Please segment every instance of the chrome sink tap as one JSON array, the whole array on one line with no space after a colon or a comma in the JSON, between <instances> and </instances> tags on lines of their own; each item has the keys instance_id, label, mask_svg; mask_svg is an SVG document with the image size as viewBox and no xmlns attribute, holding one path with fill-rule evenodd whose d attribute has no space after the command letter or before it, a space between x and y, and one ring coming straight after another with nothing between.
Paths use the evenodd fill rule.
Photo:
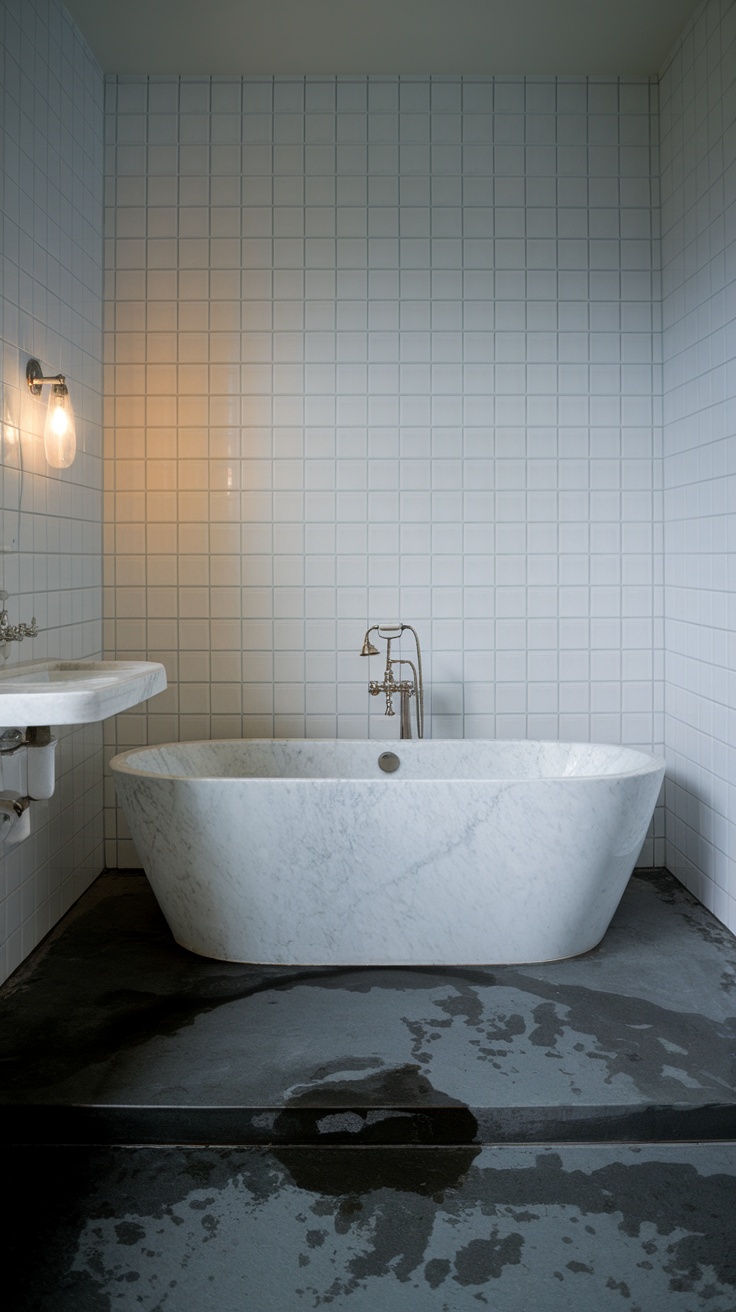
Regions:
<instances>
[{"instance_id":1,"label":"chrome sink tap","mask_svg":"<svg viewBox=\"0 0 736 1312\"><path fill-rule=\"evenodd\" d=\"M32 618L30 625L24 622L14 625L10 625L8 612L4 604L9 595L6 591L0 590L0 630L0 644L13 641L22 641L24 637L35 637L38 633L36 617Z\"/></svg>"},{"instance_id":2,"label":"chrome sink tap","mask_svg":"<svg viewBox=\"0 0 736 1312\"><path fill-rule=\"evenodd\" d=\"M366 632L360 656L379 655L378 648L370 641L370 634L375 631L380 639L387 641L386 664L382 681L374 680L369 681L369 692L374 697L384 692L386 700L385 716L392 717L396 714L392 701L397 694L400 699L400 739L412 738L412 728L410 707L412 697L415 705L417 738L424 738L424 700L420 644L417 633L412 626L401 623L381 623L370 626ZM413 635L416 652L416 665L411 660L391 657L392 642L407 630ZM395 678L393 672L394 666L409 666L412 675L411 679Z\"/></svg>"}]
</instances>

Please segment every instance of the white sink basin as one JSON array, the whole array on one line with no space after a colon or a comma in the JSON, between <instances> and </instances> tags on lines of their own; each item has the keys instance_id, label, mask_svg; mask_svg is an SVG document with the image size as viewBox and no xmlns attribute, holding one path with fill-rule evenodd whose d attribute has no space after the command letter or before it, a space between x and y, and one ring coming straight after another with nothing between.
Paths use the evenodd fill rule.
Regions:
<instances>
[{"instance_id":1,"label":"white sink basin","mask_svg":"<svg viewBox=\"0 0 736 1312\"><path fill-rule=\"evenodd\" d=\"M0 671L0 725L17 727L90 723L103 720L135 705L164 690L167 685L165 670L161 663L137 661L41 660L10 666Z\"/></svg>"}]
</instances>

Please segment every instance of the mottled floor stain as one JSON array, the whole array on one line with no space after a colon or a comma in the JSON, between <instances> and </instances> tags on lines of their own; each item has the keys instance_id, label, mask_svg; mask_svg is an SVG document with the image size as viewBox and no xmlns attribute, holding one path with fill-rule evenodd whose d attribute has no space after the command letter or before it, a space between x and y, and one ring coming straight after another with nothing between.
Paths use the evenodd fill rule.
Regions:
<instances>
[{"instance_id":1,"label":"mottled floor stain","mask_svg":"<svg viewBox=\"0 0 736 1312\"><path fill-rule=\"evenodd\" d=\"M736 1312L736 1143L650 1142L660 1137L736 1139L736 940L668 875L633 879L601 947L577 960L525 967L277 969L205 961L175 946L142 877L103 877L0 993L5 1193L11 1212L6 1265L10 1312L478 1312ZM53 1138L75 1120L81 1143L124 1143L127 1147L58 1147Z\"/></svg>"},{"instance_id":2,"label":"mottled floor stain","mask_svg":"<svg viewBox=\"0 0 736 1312\"><path fill-rule=\"evenodd\" d=\"M351 1078L331 1078L333 1072L323 1067L315 1073L323 1078L291 1093L287 1101L287 1111L274 1115L270 1127L272 1139L278 1142L321 1143L345 1142L347 1138L362 1145L418 1142L472 1144L478 1140L478 1121L467 1106L434 1087L418 1065L411 1064L370 1073L362 1078L352 1077L353 1065L347 1062ZM450 1116L433 1115L427 1130L423 1130L421 1110L453 1109ZM334 1069L344 1075L345 1067L339 1062Z\"/></svg>"},{"instance_id":3,"label":"mottled floor stain","mask_svg":"<svg viewBox=\"0 0 736 1312\"><path fill-rule=\"evenodd\" d=\"M7 1185L17 1204L9 1258L12 1312L272 1312L327 1308L361 1312L468 1312L485 1306L501 1312L731 1312L736 1306L736 1257L732 1240L736 1202L736 1145L657 1145L623 1148L566 1145L556 1147L320 1149L90 1149L12 1150Z\"/></svg>"}]
</instances>

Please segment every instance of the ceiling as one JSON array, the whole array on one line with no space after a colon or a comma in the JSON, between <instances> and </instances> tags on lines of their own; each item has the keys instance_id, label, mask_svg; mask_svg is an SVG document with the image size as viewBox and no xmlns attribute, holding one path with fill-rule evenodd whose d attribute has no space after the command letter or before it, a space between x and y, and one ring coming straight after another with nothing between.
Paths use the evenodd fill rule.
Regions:
<instances>
[{"instance_id":1,"label":"ceiling","mask_svg":"<svg viewBox=\"0 0 736 1312\"><path fill-rule=\"evenodd\" d=\"M81 29L105 72L124 74L253 75L386 74L543 74L643 76L657 74L700 0L65 0L66 7Z\"/></svg>"}]
</instances>

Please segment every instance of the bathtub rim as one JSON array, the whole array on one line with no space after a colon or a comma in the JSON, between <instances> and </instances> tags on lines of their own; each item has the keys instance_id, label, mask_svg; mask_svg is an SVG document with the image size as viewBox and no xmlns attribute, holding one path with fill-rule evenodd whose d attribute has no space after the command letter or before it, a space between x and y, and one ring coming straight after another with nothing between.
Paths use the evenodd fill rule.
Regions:
<instances>
[{"instance_id":1,"label":"bathtub rim","mask_svg":"<svg viewBox=\"0 0 736 1312\"><path fill-rule=\"evenodd\" d=\"M617 752L623 749L639 757L641 763L633 769L600 773L570 774L531 774L509 778L500 774L477 775L453 774L429 777L403 777L397 773L358 778L343 774L307 775L252 775L184 774L145 769L128 764L128 758L145 752L201 745L211 746L241 744L329 744L373 746L379 755L384 751L396 751L402 740L339 738L260 738L214 738L170 741L127 748L110 758L109 767L113 773L138 778L187 783L254 783L320 784L325 783L383 784L388 781L393 786L401 784L519 784L611 782L627 779L644 777L661 771L663 783L666 770L666 758L626 744L594 743L577 740L571 742L555 739L427 739L432 742L554 746L610 749ZM416 743L424 740L403 740Z\"/></svg>"}]
</instances>

